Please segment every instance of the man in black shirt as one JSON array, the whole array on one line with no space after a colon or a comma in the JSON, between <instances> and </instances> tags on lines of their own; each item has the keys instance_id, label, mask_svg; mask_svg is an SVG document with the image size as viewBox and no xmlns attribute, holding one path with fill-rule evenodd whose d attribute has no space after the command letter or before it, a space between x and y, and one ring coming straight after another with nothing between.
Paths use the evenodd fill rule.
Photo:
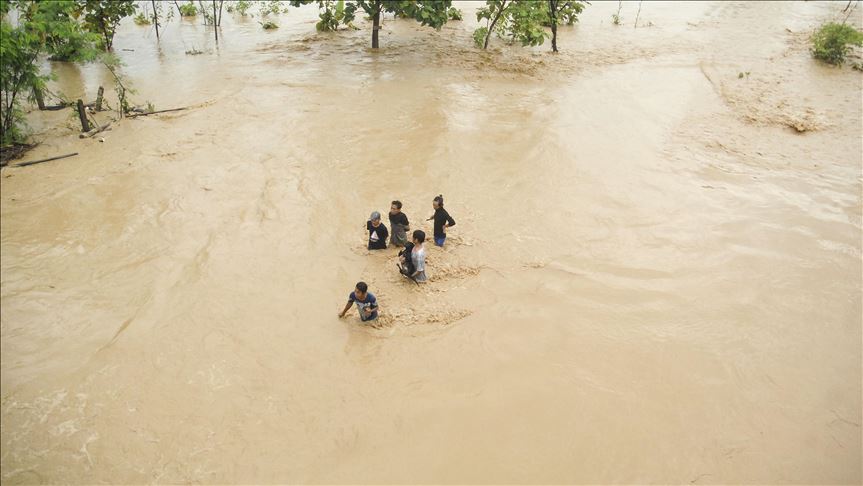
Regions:
<instances>
[{"instance_id":1,"label":"man in black shirt","mask_svg":"<svg viewBox=\"0 0 863 486\"><path fill-rule=\"evenodd\" d=\"M381 216L379 212L376 211L371 214L370 219L367 223L367 229L369 232L368 250L387 249L387 243L388 231L385 225L381 221Z\"/></svg>"},{"instance_id":2,"label":"man in black shirt","mask_svg":"<svg viewBox=\"0 0 863 486\"><path fill-rule=\"evenodd\" d=\"M402 247L407 243L407 233L409 230L409 222L407 216L401 211L402 205L401 201L396 200L391 202L391 209L389 213L389 222L390 220L392 230L390 243L395 246Z\"/></svg>"},{"instance_id":3,"label":"man in black shirt","mask_svg":"<svg viewBox=\"0 0 863 486\"><path fill-rule=\"evenodd\" d=\"M434 241L436 246L443 247L446 237L446 228L453 226L457 223L454 220L444 208L442 194L433 199L433 207L435 211L434 215L426 220L434 220Z\"/></svg>"}]
</instances>

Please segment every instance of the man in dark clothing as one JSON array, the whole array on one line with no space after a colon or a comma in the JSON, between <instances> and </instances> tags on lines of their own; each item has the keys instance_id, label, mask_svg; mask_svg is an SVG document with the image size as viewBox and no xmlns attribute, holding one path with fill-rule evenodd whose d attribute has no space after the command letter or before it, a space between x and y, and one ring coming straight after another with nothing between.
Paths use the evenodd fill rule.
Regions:
<instances>
[{"instance_id":1,"label":"man in dark clothing","mask_svg":"<svg viewBox=\"0 0 863 486\"><path fill-rule=\"evenodd\" d=\"M387 239L389 235L386 226L381 221L381 216L379 212L376 211L371 214L370 219L367 223L367 229L369 232L368 250L387 249Z\"/></svg>"},{"instance_id":2,"label":"man in dark clothing","mask_svg":"<svg viewBox=\"0 0 863 486\"><path fill-rule=\"evenodd\" d=\"M408 242L407 235L407 231L409 231L409 222L407 216L401 211L402 205L401 201L396 200L391 202L391 208L389 215L390 226L392 230L390 243L395 246L402 247Z\"/></svg>"},{"instance_id":3,"label":"man in dark clothing","mask_svg":"<svg viewBox=\"0 0 863 486\"><path fill-rule=\"evenodd\" d=\"M446 237L446 228L453 226L457 223L454 220L444 208L442 194L433 199L433 207L435 211L434 215L427 220L434 220L434 241L436 246L443 247Z\"/></svg>"},{"instance_id":4,"label":"man in dark clothing","mask_svg":"<svg viewBox=\"0 0 863 486\"><path fill-rule=\"evenodd\" d=\"M339 318L343 317L352 305L356 304L360 317L361 321L371 321L377 319L378 315L378 306L375 295L368 291L368 285L364 282L358 282L354 290L349 296L348 302L343 310L339 314Z\"/></svg>"}]
</instances>

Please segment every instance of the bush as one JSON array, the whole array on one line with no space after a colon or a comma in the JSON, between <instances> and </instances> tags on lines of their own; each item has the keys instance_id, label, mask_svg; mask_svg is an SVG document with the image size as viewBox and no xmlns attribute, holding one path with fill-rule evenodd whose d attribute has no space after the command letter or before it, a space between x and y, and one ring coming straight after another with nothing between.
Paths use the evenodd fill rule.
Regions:
<instances>
[{"instance_id":1,"label":"bush","mask_svg":"<svg viewBox=\"0 0 863 486\"><path fill-rule=\"evenodd\" d=\"M812 44L811 53L815 58L833 65L842 65L845 61L847 55L851 49L849 45L855 45L859 46L863 45L863 34L847 24L827 23L818 29L812 37Z\"/></svg>"},{"instance_id":2,"label":"bush","mask_svg":"<svg viewBox=\"0 0 863 486\"><path fill-rule=\"evenodd\" d=\"M463 20L463 16L462 11L454 7L450 7L447 11L447 15L449 20L454 20L459 21Z\"/></svg>"},{"instance_id":3,"label":"bush","mask_svg":"<svg viewBox=\"0 0 863 486\"><path fill-rule=\"evenodd\" d=\"M188 4L184 4L179 7L180 12L181 16L188 17L197 16L197 9L195 5L191 3Z\"/></svg>"},{"instance_id":4,"label":"bush","mask_svg":"<svg viewBox=\"0 0 863 486\"><path fill-rule=\"evenodd\" d=\"M278 29L278 25L275 23L271 21L267 21L262 23L261 24L263 28L263 29L267 30Z\"/></svg>"},{"instance_id":5,"label":"bush","mask_svg":"<svg viewBox=\"0 0 863 486\"><path fill-rule=\"evenodd\" d=\"M151 24L151 20L141 12L140 12L134 17L134 21L136 25L149 25Z\"/></svg>"},{"instance_id":6,"label":"bush","mask_svg":"<svg viewBox=\"0 0 863 486\"><path fill-rule=\"evenodd\" d=\"M484 45L485 39L488 33L488 28L483 26L484 27L480 27L474 31L473 38L476 46L483 49Z\"/></svg>"}]
</instances>

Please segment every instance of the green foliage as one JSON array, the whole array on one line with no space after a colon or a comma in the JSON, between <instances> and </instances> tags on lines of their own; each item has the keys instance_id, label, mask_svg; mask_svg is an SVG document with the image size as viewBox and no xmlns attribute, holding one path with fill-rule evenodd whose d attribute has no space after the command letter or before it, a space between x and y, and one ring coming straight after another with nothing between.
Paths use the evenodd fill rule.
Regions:
<instances>
[{"instance_id":1,"label":"green foliage","mask_svg":"<svg viewBox=\"0 0 863 486\"><path fill-rule=\"evenodd\" d=\"M268 0L264 1L260 1L259 12L261 16L266 16L272 14L278 14L283 12L287 13L287 7L283 7L281 0Z\"/></svg>"},{"instance_id":2,"label":"green foliage","mask_svg":"<svg viewBox=\"0 0 863 486\"><path fill-rule=\"evenodd\" d=\"M505 35L513 41L518 41L524 46L540 46L549 35L542 25L548 18L548 10L545 2L523 1L514 1L506 10L502 27Z\"/></svg>"},{"instance_id":3,"label":"green foliage","mask_svg":"<svg viewBox=\"0 0 863 486\"><path fill-rule=\"evenodd\" d=\"M128 98L129 94L136 94L135 90L125 84L129 82L118 72L123 64L121 60L112 54L108 53L101 57L101 61L103 65L115 79L115 91L118 97L119 102L117 111L121 117L129 113L133 108Z\"/></svg>"},{"instance_id":4,"label":"green foliage","mask_svg":"<svg viewBox=\"0 0 863 486\"><path fill-rule=\"evenodd\" d=\"M448 21L447 11L451 6L452 0L355 0L352 4L362 9L370 18L374 18L384 12L393 13L396 17L407 18L412 18L423 25L439 29ZM378 47L374 45L375 33L373 32L373 47Z\"/></svg>"},{"instance_id":5,"label":"green foliage","mask_svg":"<svg viewBox=\"0 0 863 486\"><path fill-rule=\"evenodd\" d=\"M266 21L264 22L259 22L262 26L263 29L268 30L278 29L279 27L277 24L271 21Z\"/></svg>"},{"instance_id":6,"label":"green foliage","mask_svg":"<svg viewBox=\"0 0 863 486\"><path fill-rule=\"evenodd\" d=\"M615 13L617 14L612 14L612 23L615 25L621 25L622 23L622 18L619 14Z\"/></svg>"},{"instance_id":7,"label":"green foliage","mask_svg":"<svg viewBox=\"0 0 863 486\"><path fill-rule=\"evenodd\" d=\"M79 0L78 4L81 12L84 16L84 27L87 31L98 34L102 37L102 48L109 52L112 48L114 35L119 24L122 19L135 13L137 6L134 0Z\"/></svg>"},{"instance_id":8,"label":"green foliage","mask_svg":"<svg viewBox=\"0 0 863 486\"><path fill-rule=\"evenodd\" d=\"M338 30L339 26L346 26L352 22L355 18L355 13L358 6L353 2L346 4L344 0L316 0L316 2L321 10L319 14L320 21L315 24L318 31L334 31ZM296 7L313 3L315 0L291 0L290 5Z\"/></svg>"},{"instance_id":9,"label":"green foliage","mask_svg":"<svg viewBox=\"0 0 863 486\"><path fill-rule=\"evenodd\" d=\"M1 0L0 5L0 60L0 143L4 144L19 141L24 137L22 102L33 97L34 91L44 92L46 81L51 77L39 71L39 57L47 54L53 58L67 60L92 60L98 53L92 42L99 37L84 32L74 17L78 4L72 0L39 1L27 0ZM13 27L6 14L13 8L19 13L17 24Z\"/></svg>"},{"instance_id":10,"label":"green foliage","mask_svg":"<svg viewBox=\"0 0 863 486\"><path fill-rule=\"evenodd\" d=\"M567 25L572 25L578 21L578 15L584 10L584 2L575 0L560 1L559 3L556 15L558 20L558 24L563 23Z\"/></svg>"},{"instance_id":11,"label":"green foliage","mask_svg":"<svg viewBox=\"0 0 863 486\"><path fill-rule=\"evenodd\" d=\"M842 65L846 60L847 55L851 49L850 45L855 45L859 46L863 45L863 34L850 25L834 23L827 23L819 28L812 37L812 44L811 53L815 58L833 65Z\"/></svg>"},{"instance_id":12,"label":"green foliage","mask_svg":"<svg viewBox=\"0 0 863 486\"><path fill-rule=\"evenodd\" d=\"M134 21L136 25L150 25L152 22L149 17L144 14L143 12L139 12L134 18Z\"/></svg>"},{"instance_id":13,"label":"green foliage","mask_svg":"<svg viewBox=\"0 0 863 486\"><path fill-rule=\"evenodd\" d=\"M252 1L241 0L231 5L229 8L233 7L237 13L244 17L248 15L248 11L252 5Z\"/></svg>"},{"instance_id":14,"label":"green foliage","mask_svg":"<svg viewBox=\"0 0 863 486\"><path fill-rule=\"evenodd\" d=\"M489 32L488 27L480 27L474 31L473 36L474 41L477 47L482 48L484 47L485 40Z\"/></svg>"},{"instance_id":15,"label":"green foliage","mask_svg":"<svg viewBox=\"0 0 863 486\"><path fill-rule=\"evenodd\" d=\"M513 2L512 0L486 0L486 6L479 8L476 14L478 23L485 18L486 26L476 29L473 36L477 46L481 48L487 48L488 40L492 32L497 32L499 35L503 33L502 28L502 23L498 23L501 18L505 16L506 12Z\"/></svg>"},{"instance_id":16,"label":"green foliage","mask_svg":"<svg viewBox=\"0 0 863 486\"><path fill-rule=\"evenodd\" d=\"M478 47L486 48L491 33L495 33L502 37L508 37L511 43L517 41L524 46L535 46L543 44L546 38L552 37L544 28L551 26L552 31L556 33L556 27L562 23L573 24L578 21L578 16L583 10L585 1L579 0L486 0L486 5L477 10L477 21L486 20L486 26L478 28L474 33L474 40ZM556 35L552 43L552 47L556 52Z\"/></svg>"},{"instance_id":17,"label":"green foliage","mask_svg":"<svg viewBox=\"0 0 863 486\"><path fill-rule=\"evenodd\" d=\"M454 7L450 7L447 11L447 15L449 20L454 20L459 21L463 20L463 15L462 11Z\"/></svg>"},{"instance_id":18,"label":"green foliage","mask_svg":"<svg viewBox=\"0 0 863 486\"><path fill-rule=\"evenodd\" d=\"M94 47L94 43L98 42L100 38L98 34L86 32L75 18L79 13L79 4L74 0L57 0L44 2L30 1L22 1L14 2L17 9L21 14L21 19L27 23L27 28L33 30L39 37L44 46L44 50L52 60L65 61L81 61L94 59L98 54Z\"/></svg>"},{"instance_id":19,"label":"green foliage","mask_svg":"<svg viewBox=\"0 0 863 486\"><path fill-rule=\"evenodd\" d=\"M197 15L197 7L193 3L189 2L188 4L183 4L179 6L181 16L186 17L192 17Z\"/></svg>"}]
</instances>

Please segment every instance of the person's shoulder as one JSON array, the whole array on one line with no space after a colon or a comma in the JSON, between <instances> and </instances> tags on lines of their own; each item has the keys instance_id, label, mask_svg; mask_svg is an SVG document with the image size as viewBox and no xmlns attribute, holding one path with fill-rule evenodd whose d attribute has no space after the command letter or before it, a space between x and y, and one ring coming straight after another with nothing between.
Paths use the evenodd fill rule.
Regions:
<instances>
[{"instance_id":1,"label":"person's shoulder","mask_svg":"<svg viewBox=\"0 0 863 486\"><path fill-rule=\"evenodd\" d=\"M374 294L370 292L368 292L367 295L367 302L376 302L376 298Z\"/></svg>"},{"instance_id":2,"label":"person's shoulder","mask_svg":"<svg viewBox=\"0 0 863 486\"><path fill-rule=\"evenodd\" d=\"M355 292L351 292L349 295L349 300L353 300L352 301L356 300L356 297Z\"/></svg>"}]
</instances>

